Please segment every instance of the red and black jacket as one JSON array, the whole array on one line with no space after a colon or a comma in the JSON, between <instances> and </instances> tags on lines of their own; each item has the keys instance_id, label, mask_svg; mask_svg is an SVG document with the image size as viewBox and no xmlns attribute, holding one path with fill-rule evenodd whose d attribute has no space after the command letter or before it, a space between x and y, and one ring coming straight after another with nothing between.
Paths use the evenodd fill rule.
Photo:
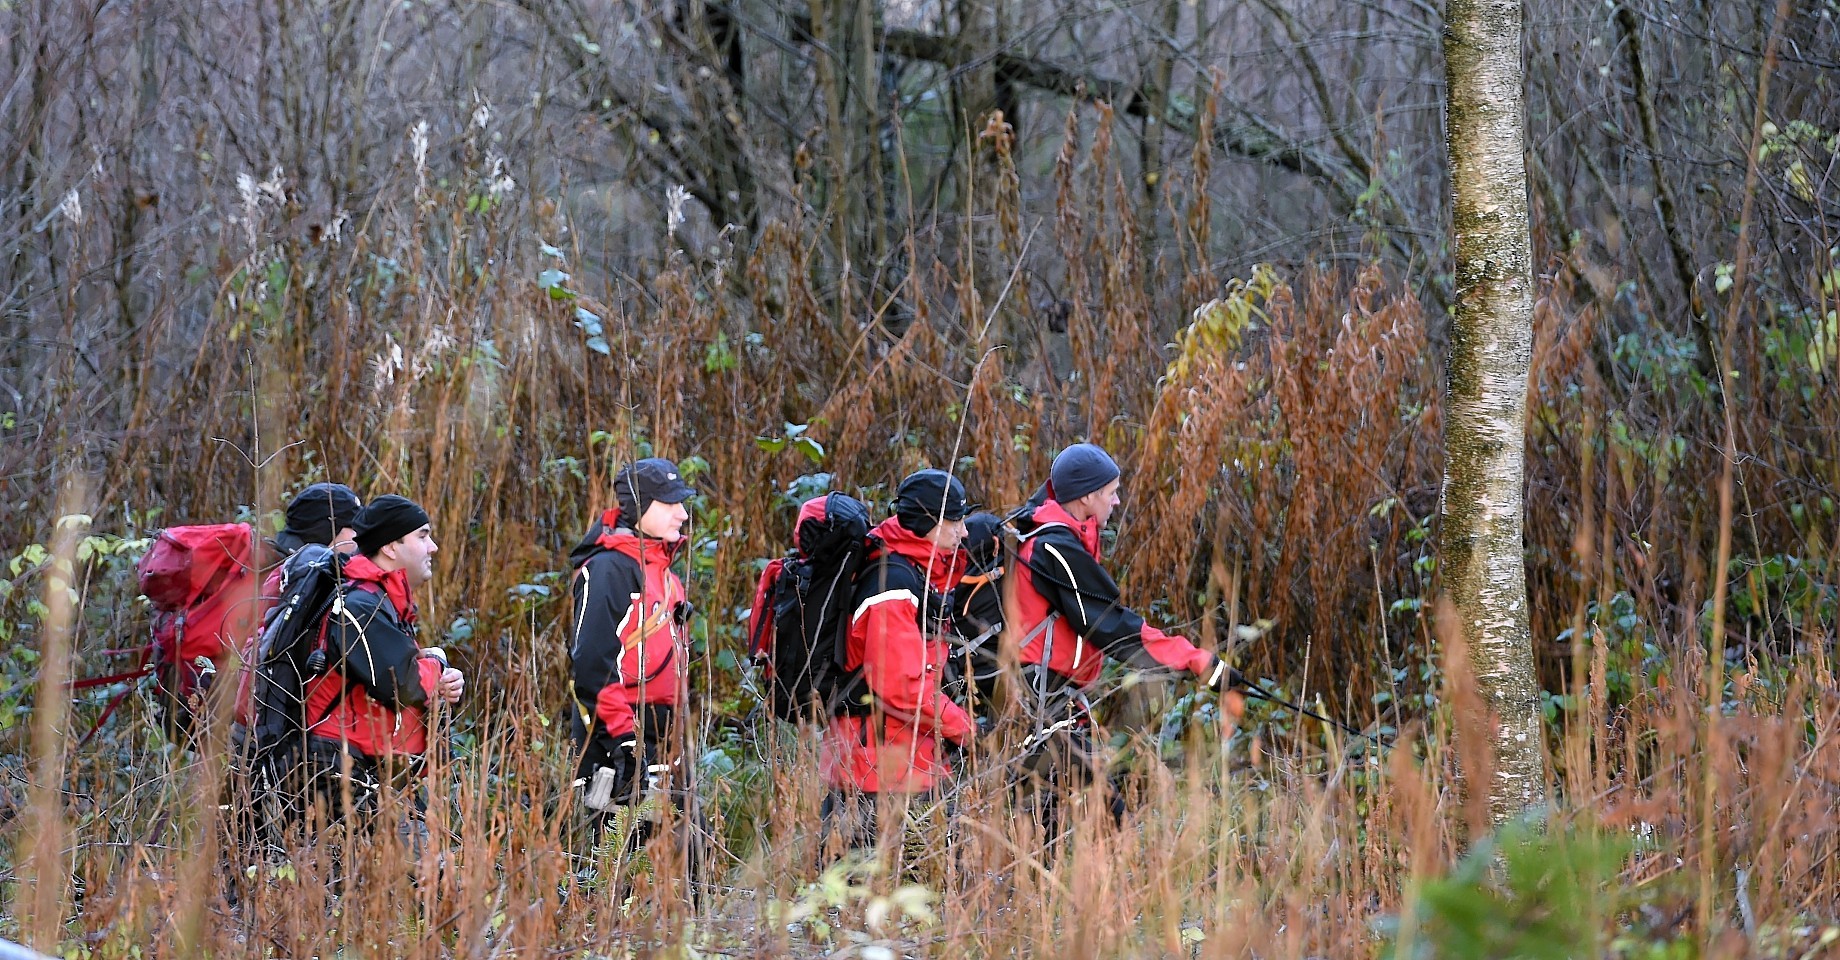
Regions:
<instances>
[{"instance_id":1,"label":"red and black jacket","mask_svg":"<svg viewBox=\"0 0 1840 960\"><path fill-rule=\"evenodd\" d=\"M1098 679L1105 656L1137 669L1187 671L1210 683L1221 662L1214 654L1197 648L1184 637L1164 633L1122 603L1118 586L1100 564L1100 525L1092 520L1078 521L1057 502L1049 500L1023 516L1017 523L1021 534L1015 595L1017 612L1015 635L1023 639L1019 661L1025 665L1045 665L1052 673L1084 687Z\"/></svg>"},{"instance_id":2,"label":"red and black jacket","mask_svg":"<svg viewBox=\"0 0 1840 960\"><path fill-rule=\"evenodd\" d=\"M831 786L870 792L919 792L927 790L946 772L938 754L940 738L966 743L976 731L972 717L940 691L941 671L949 655L949 594L962 575L963 555L957 551L944 551L889 518L871 533L877 546L857 581L845 665L861 677L846 694L855 700L827 726L820 757L821 770Z\"/></svg>"},{"instance_id":3,"label":"red and black jacket","mask_svg":"<svg viewBox=\"0 0 1840 960\"><path fill-rule=\"evenodd\" d=\"M423 655L415 636L417 614L404 570L384 572L365 556L354 556L343 561L344 588L326 623L326 653L329 670L306 683L304 715L311 737L337 742L366 759L422 756L428 746L425 713L438 688L443 666L438 659Z\"/></svg>"},{"instance_id":4,"label":"red and black jacket","mask_svg":"<svg viewBox=\"0 0 1840 960\"><path fill-rule=\"evenodd\" d=\"M576 572L571 582L573 621L571 636L573 695L571 732L577 744L587 743L591 736L605 748L636 731L636 712L644 705L675 706L680 700L686 654L685 588L670 566L680 545L643 537L619 524L618 511L610 510L569 557Z\"/></svg>"}]
</instances>

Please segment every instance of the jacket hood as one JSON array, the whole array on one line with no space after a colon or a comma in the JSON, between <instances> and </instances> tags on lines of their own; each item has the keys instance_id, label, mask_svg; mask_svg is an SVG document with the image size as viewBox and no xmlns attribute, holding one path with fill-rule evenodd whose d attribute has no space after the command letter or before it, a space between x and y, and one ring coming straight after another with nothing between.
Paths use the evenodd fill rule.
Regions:
<instances>
[{"instance_id":1,"label":"jacket hood","mask_svg":"<svg viewBox=\"0 0 1840 960\"><path fill-rule=\"evenodd\" d=\"M1038 505L1027 515L1025 521L1018 524L1025 536L1033 535L1046 526L1064 526L1072 531L1086 550L1095 560L1101 558L1101 541L1099 524L1094 520L1077 520L1058 502L1050 499Z\"/></svg>"},{"instance_id":2,"label":"jacket hood","mask_svg":"<svg viewBox=\"0 0 1840 960\"><path fill-rule=\"evenodd\" d=\"M359 554L343 559L341 567L345 579L357 582L368 582L377 584L389 599L403 623L413 623L417 617L417 609L412 597L406 571L402 570L384 571L369 558Z\"/></svg>"},{"instance_id":3,"label":"jacket hood","mask_svg":"<svg viewBox=\"0 0 1840 960\"><path fill-rule=\"evenodd\" d=\"M1019 533L1027 534L1037 525L1032 516L1034 511L1046 503L1053 502L1050 493L1050 483L1044 482L1034 490L1021 506L1002 518L1006 522L1011 523Z\"/></svg>"},{"instance_id":4,"label":"jacket hood","mask_svg":"<svg viewBox=\"0 0 1840 960\"><path fill-rule=\"evenodd\" d=\"M932 589L943 591L951 590L962 573L965 565L965 555L961 550L944 551L923 536L913 533L901 524L898 517L889 517L871 531L871 535L880 540L886 550L896 553L911 561L924 572Z\"/></svg>"},{"instance_id":5,"label":"jacket hood","mask_svg":"<svg viewBox=\"0 0 1840 960\"><path fill-rule=\"evenodd\" d=\"M624 525L607 526L605 516L592 525L582 539L569 553L570 569L577 569L594 557L609 550L618 551L644 564L648 562L668 565L676 556L686 541L681 539L673 543L643 537Z\"/></svg>"},{"instance_id":6,"label":"jacket hood","mask_svg":"<svg viewBox=\"0 0 1840 960\"><path fill-rule=\"evenodd\" d=\"M599 542L605 531L603 524L598 518L590 527L578 543L570 550L569 557L570 569L578 569L590 559L605 549Z\"/></svg>"}]
</instances>

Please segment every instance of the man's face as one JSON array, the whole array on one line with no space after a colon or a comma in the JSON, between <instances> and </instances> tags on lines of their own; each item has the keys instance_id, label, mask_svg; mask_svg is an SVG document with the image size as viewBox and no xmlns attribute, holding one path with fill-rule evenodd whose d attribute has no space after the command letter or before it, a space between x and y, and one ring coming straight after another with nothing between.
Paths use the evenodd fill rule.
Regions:
<instances>
[{"instance_id":1,"label":"man's face","mask_svg":"<svg viewBox=\"0 0 1840 960\"><path fill-rule=\"evenodd\" d=\"M1087 516L1097 521L1099 527L1104 527L1115 509L1120 503L1119 492L1121 485L1121 479L1115 479L1103 487L1088 494L1079 499L1084 505Z\"/></svg>"},{"instance_id":2,"label":"man's face","mask_svg":"<svg viewBox=\"0 0 1840 960\"><path fill-rule=\"evenodd\" d=\"M391 544L386 545L380 552L387 553L397 568L404 570L412 586L419 586L430 581L433 576L433 557L439 548L432 535L430 526L425 525L419 529Z\"/></svg>"},{"instance_id":3,"label":"man's face","mask_svg":"<svg viewBox=\"0 0 1840 960\"><path fill-rule=\"evenodd\" d=\"M673 543L683 539L683 529L689 518L689 511L683 503L667 503L660 501L652 501L637 522L638 532L645 537Z\"/></svg>"},{"instance_id":4,"label":"man's face","mask_svg":"<svg viewBox=\"0 0 1840 960\"><path fill-rule=\"evenodd\" d=\"M355 531L349 527L342 527L332 541L331 548L338 553L345 556L349 556L356 552L357 546L355 542Z\"/></svg>"},{"instance_id":5,"label":"man's face","mask_svg":"<svg viewBox=\"0 0 1840 960\"><path fill-rule=\"evenodd\" d=\"M925 537L943 552L950 552L959 549L967 534L967 525L963 519L957 520L940 520Z\"/></svg>"}]
</instances>

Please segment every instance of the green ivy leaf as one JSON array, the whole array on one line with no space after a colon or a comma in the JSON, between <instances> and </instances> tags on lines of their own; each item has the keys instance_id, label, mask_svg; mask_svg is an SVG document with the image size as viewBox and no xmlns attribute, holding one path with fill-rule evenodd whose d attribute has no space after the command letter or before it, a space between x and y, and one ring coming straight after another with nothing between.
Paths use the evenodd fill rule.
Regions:
<instances>
[{"instance_id":1,"label":"green ivy leaf","mask_svg":"<svg viewBox=\"0 0 1840 960\"><path fill-rule=\"evenodd\" d=\"M812 464L821 463L825 455L825 450L817 441L805 436L798 436L791 441L793 447L803 454Z\"/></svg>"}]
</instances>

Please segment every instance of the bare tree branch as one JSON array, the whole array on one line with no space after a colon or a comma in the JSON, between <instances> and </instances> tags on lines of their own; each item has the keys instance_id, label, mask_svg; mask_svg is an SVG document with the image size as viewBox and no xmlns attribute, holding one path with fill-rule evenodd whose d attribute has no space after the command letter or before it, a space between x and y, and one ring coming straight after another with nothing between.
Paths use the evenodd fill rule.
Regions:
<instances>
[{"instance_id":1,"label":"bare tree branch","mask_svg":"<svg viewBox=\"0 0 1840 960\"><path fill-rule=\"evenodd\" d=\"M1677 276L1686 297L1698 347L1697 367L1710 380L1716 377L1715 335L1700 294L1691 252L1678 224L1677 206L1673 191L1662 164L1662 152L1654 102L1643 59L1639 24L1627 3L1618 6L1614 17L1633 79L1634 98L1656 192L1656 210L1667 241Z\"/></svg>"}]
</instances>

